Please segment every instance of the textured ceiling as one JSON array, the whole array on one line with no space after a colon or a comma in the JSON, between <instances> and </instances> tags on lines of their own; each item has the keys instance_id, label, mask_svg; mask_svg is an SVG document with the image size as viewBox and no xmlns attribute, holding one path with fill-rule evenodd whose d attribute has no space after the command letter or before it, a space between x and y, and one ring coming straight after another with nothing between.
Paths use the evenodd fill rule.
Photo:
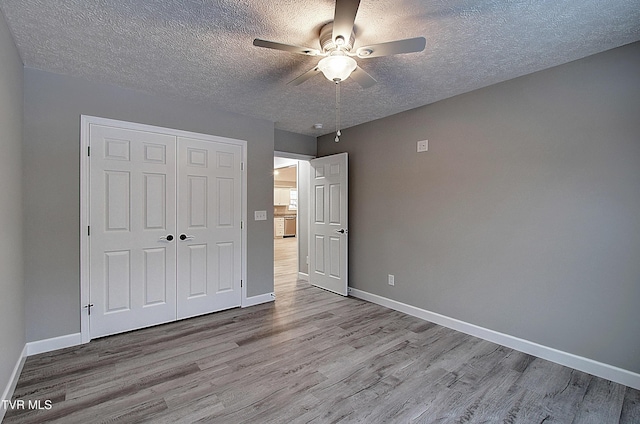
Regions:
<instances>
[{"instance_id":1,"label":"textured ceiling","mask_svg":"<svg viewBox=\"0 0 640 424\"><path fill-rule=\"evenodd\" d=\"M317 36L321 26L333 19L334 0L0 0L0 6L8 21L25 66L214 105L219 108L275 122L276 128L316 136L332 132L335 124L335 86L320 74L296 88L285 84L315 66L319 58L254 47L251 42L256 38L318 48ZM342 84L342 127L349 127L640 40L640 0L361 0L355 23L355 47L423 35L428 40L424 52L358 60L359 65L379 82L366 90L349 79ZM315 123L324 123L324 130L313 129Z\"/></svg>"}]
</instances>

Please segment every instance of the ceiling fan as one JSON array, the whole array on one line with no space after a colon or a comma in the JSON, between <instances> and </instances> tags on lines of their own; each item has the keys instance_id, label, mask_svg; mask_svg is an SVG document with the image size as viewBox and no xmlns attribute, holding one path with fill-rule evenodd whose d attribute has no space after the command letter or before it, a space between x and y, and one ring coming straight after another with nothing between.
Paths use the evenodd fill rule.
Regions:
<instances>
[{"instance_id":1,"label":"ceiling fan","mask_svg":"<svg viewBox=\"0 0 640 424\"><path fill-rule=\"evenodd\" d=\"M425 37L418 37L376 44L360 47L354 50L355 37L354 30L354 23L360 0L336 0L334 20L324 25L321 29L319 35L320 49L314 49L254 38L253 45L255 46L312 56L318 56L323 57L315 67L291 81L287 84L295 86L299 85L321 72L331 81L338 83L345 80L350 76L364 89L376 84L376 80L359 66L354 57L364 59L397 54L419 52L425 49L426 41Z\"/></svg>"}]
</instances>

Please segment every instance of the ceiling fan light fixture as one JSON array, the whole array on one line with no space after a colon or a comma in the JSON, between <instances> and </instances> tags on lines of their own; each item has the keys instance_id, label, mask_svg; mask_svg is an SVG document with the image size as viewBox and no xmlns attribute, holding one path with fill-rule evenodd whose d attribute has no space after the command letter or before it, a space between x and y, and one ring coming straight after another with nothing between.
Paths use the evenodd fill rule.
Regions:
<instances>
[{"instance_id":1,"label":"ceiling fan light fixture","mask_svg":"<svg viewBox=\"0 0 640 424\"><path fill-rule=\"evenodd\" d=\"M318 68L329 81L340 82L348 78L355 69L356 69L357 65L356 61L351 57L344 55L334 55L323 58L318 64Z\"/></svg>"}]
</instances>

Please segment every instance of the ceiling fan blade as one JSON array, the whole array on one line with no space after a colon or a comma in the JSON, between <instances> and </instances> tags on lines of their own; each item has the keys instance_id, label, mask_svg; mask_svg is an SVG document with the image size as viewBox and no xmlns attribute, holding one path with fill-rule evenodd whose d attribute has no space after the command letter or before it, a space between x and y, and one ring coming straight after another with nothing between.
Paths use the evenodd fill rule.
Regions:
<instances>
[{"instance_id":1,"label":"ceiling fan blade","mask_svg":"<svg viewBox=\"0 0 640 424\"><path fill-rule=\"evenodd\" d=\"M315 49L304 47L286 44L275 42L259 39L254 39L253 44L255 46L272 49L301 54L314 56L320 54L320 51Z\"/></svg>"},{"instance_id":2,"label":"ceiling fan blade","mask_svg":"<svg viewBox=\"0 0 640 424\"><path fill-rule=\"evenodd\" d=\"M314 76L321 72L319 68L317 66L303 74L291 81L286 84L288 85L297 86L303 83Z\"/></svg>"},{"instance_id":3,"label":"ceiling fan blade","mask_svg":"<svg viewBox=\"0 0 640 424\"><path fill-rule=\"evenodd\" d=\"M426 47L426 39L423 37L417 37L415 38L400 40L377 44L361 47L356 50L358 57L363 58L368 58L407 53L420 52Z\"/></svg>"},{"instance_id":4,"label":"ceiling fan blade","mask_svg":"<svg viewBox=\"0 0 640 424\"><path fill-rule=\"evenodd\" d=\"M355 19L359 6L360 0L336 0L332 36L334 43L338 37L342 37L343 44L349 42L353 29ZM340 45L340 42L335 44Z\"/></svg>"},{"instance_id":5,"label":"ceiling fan blade","mask_svg":"<svg viewBox=\"0 0 640 424\"><path fill-rule=\"evenodd\" d=\"M368 88L376 84L378 82L374 78L361 68L359 66L352 72L351 77L363 88Z\"/></svg>"}]
</instances>

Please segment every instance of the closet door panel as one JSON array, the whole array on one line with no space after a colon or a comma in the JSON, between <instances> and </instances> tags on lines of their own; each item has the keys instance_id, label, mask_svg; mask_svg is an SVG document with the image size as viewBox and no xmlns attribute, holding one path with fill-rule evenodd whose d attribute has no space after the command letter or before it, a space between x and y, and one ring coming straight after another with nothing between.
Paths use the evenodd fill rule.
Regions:
<instances>
[{"instance_id":1,"label":"closet door panel","mask_svg":"<svg viewBox=\"0 0 640 424\"><path fill-rule=\"evenodd\" d=\"M120 128L112 126L91 124L90 129L91 154L90 159L90 295L92 304L90 318L90 338L99 337L175 320L176 314L176 242L167 240L167 235L176 233L175 177L176 173L176 137L164 134Z\"/></svg>"},{"instance_id":2,"label":"closet door panel","mask_svg":"<svg viewBox=\"0 0 640 424\"><path fill-rule=\"evenodd\" d=\"M239 306L241 302L241 232L242 148L237 145L205 141L181 136L178 140L178 241L178 318L184 318Z\"/></svg>"}]
</instances>

